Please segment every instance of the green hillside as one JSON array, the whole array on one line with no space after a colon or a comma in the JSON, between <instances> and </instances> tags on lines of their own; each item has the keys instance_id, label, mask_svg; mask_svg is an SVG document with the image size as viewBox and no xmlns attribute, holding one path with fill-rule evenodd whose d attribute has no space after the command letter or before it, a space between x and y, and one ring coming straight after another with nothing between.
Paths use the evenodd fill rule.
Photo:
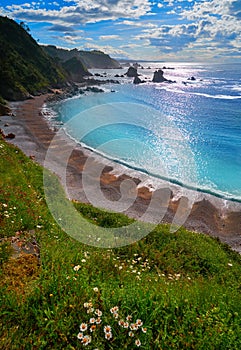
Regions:
<instances>
[{"instance_id":1,"label":"green hillside","mask_svg":"<svg viewBox=\"0 0 241 350\"><path fill-rule=\"evenodd\" d=\"M14 21L6 17L0 17L0 94L4 99L11 100L21 100L26 98L30 94L36 94L42 91L48 87L57 87L62 86L66 79L66 74L62 68L55 63L37 43L31 36L23 25L19 25Z\"/></svg>"},{"instance_id":2,"label":"green hillside","mask_svg":"<svg viewBox=\"0 0 241 350\"><path fill-rule=\"evenodd\" d=\"M115 60L108 55L100 51L92 50L94 51L86 51L74 49L72 50L67 50L59 48L56 48L56 47L52 45L47 45L49 46L43 46L44 49L49 55L62 61L66 61L74 57L78 58L88 69L93 68L105 69L120 68L120 63Z\"/></svg>"},{"instance_id":3,"label":"green hillside","mask_svg":"<svg viewBox=\"0 0 241 350\"><path fill-rule=\"evenodd\" d=\"M171 349L214 350L226 349L239 350L241 346L241 305L240 301L241 283L241 257L213 238L181 229L171 234L168 225L159 225L149 235L138 242L122 248L106 250L85 245L73 239L64 232L53 219L46 204L43 186L43 169L24 155L21 151L0 139L0 250L0 339L1 349L8 350L97 349L104 350L136 349L141 342L140 349L150 350ZM123 215L100 210L84 204L74 203L81 216L96 225L106 227L128 226L132 221ZM40 248L40 259L29 251L16 257L16 248L31 244ZM56 204L67 208L69 203L59 185L59 190L55 191ZM111 326L111 339L107 339L103 326ZM87 238L90 233L88 224L83 226ZM49 174L52 183L56 185L58 179ZM80 333L80 325L87 328L82 337ZM15 256L11 249L15 241ZM89 345L84 344L84 339L90 341Z\"/></svg>"},{"instance_id":4,"label":"green hillside","mask_svg":"<svg viewBox=\"0 0 241 350\"><path fill-rule=\"evenodd\" d=\"M88 71L84 64L76 57L73 57L64 62L62 62L62 65L68 74L69 79L74 82L84 82L84 76L85 76L91 75Z\"/></svg>"}]
</instances>

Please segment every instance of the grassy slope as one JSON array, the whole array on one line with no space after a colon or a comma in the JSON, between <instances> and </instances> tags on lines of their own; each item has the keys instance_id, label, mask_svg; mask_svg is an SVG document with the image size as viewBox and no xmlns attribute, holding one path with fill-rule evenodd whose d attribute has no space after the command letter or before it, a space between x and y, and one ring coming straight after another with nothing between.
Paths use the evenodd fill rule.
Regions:
<instances>
[{"instance_id":1,"label":"grassy slope","mask_svg":"<svg viewBox=\"0 0 241 350\"><path fill-rule=\"evenodd\" d=\"M240 333L241 321L240 285L241 267L240 256L210 237L191 233L183 229L174 234L169 233L169 227L165 225L159 226L145 238L138 242L123 248L108 250L94 248L77 242L62 232L51 216L45 203L42 181L42 168L24 156L22 152L0 140L0 231L2 237L11 236L20 230L23 235L33 229L41 248L41 267L29 259L8 260L8 248L6 244L2 244L0 252L1 271L0 340L3 349L82 349L83 345L77 338L80 322L87 322L92 315L87 313L84 303L90 301L103 312L102 323L92 335L92 343L84 348L97 349L135 349L134 341L137 337L141 339L143 349L241 349L241 337ZM117 224L126 225L131 221L123 215L104 212L87 205L75 204L77 208L88 220L109 227ZM134 338L128 336L128 330L120 327L109 311L112 306L119 306L119 319L131 314L134 321L139 318L147 329L147 333L137 330ZM107 324L111 325L113 337L110 342L104 338L103 326Z\"/></svg>"}]
</instances>

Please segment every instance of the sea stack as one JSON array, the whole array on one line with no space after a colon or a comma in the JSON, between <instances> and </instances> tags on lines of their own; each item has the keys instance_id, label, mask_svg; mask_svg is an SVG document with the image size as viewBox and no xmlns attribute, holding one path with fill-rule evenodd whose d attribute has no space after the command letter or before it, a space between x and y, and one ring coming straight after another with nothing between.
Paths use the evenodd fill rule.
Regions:
<instances>
[{"instance_id":1,"label":"sea stack","mask_svg":"<svg viewBox=\"0 0 241 350\"><path fill-rule=\"evenodd\" d=\"M135 67L131 66L132 67L129 67L127 72L124 74L128 76L126 77L134 77L134 78L138 76L137 69Z\"/></svg>"},{"instance_id":2,"label":"sea stack","mask_svg":"<svg viewBox=\"0 0 241 350\"><path fill-rule=\"evenodd\" d=\"M167 81L166 77L165 79L163 75L164 72L160 69L156 71L155 70L154 75L152 81L153 82L157 83L161 83Z\"/></svg>"},{"instance_id":3,"label":"sea stack","mask_svg":"<svg viewBox=\"0 0 241 350\"><path fill-rule=\"evenodd\" d=\"M133 84L140 84L145 82L143 81L142 81L137 75L134 79Z\"/></svg>"}]
</instances>

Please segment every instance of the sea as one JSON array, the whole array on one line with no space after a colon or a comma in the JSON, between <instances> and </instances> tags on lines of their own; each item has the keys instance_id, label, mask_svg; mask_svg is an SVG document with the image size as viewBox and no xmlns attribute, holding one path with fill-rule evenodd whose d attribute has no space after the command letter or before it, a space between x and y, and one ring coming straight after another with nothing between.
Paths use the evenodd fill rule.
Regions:
<instances>
[{"instance_id":1,"label":"sea","mask_svg":"<svg viewBox=\"0 0 241 350\"><path fill-rule=\"evenodd\" d=\"M119 84L110 83L97 86L102 92L87 91L84 93L48 106L52 111L51 118L51 124L56 127L63 128L68 135L82 145L104 159L110 160L117 164L125 166L128 171L148 175L152 180L161 179L188 189L210 194L224 199L241 202L241 64L178 63L174 62L141 62L138 71L139 76L145 83L137 85L133 85L133 78L123 77L128 68L103 70L91 69L92 74L102 75L96 79L111 79L118 80ZM157 83L151 82L155 70L163 67L164 77L173 82Z\"/></svg>"}]
</instances>

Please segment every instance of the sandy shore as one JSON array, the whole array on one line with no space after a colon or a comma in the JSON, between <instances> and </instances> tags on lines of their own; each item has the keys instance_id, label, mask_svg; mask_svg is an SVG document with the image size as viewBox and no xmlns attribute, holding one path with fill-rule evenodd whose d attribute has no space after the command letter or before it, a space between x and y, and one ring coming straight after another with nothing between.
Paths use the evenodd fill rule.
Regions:
<instances>
[{"instance_id":1,"label":"sandy shore","mask_svg":"<svg viewBox=\"0 0 241 350\"><path fill-rule=\"evenodd\" d=\"M51 129L46 119L42 114L42 107L48 95L43 95L33 99L11 104L14 116L6 116L0 117L0 127L5 134L14 133L15 137L11 142L18 146L24 153L43 165L49 148L54 149L56 160L47 166L60 177L69 198L89 203L89 198L95 195L99 186L103 197L98 201L99 206L115 210L118 206L118 202L123 195L121 188L123 181L130 180L136 185L129 186L126 181L124 197L121 201L124 209L120 210L132 217L151 222L158 222L161 212L163 217L162 222L172 223L177 212L180 220L185 220L184 226L191 230L205 233L217 237L222 241L228 244L235 250L241 252L241 204L223 200L207 194L198 194L189 192L191 197L195 198L192 202L187 191L180 197L180 187L166 183L162 183L159 189L154 191L148 184L148 177L140 174L130 175L124 167L116 166L114 162L104 160L93 153L76 145L63 133L56 136L56 132ZM88 194L86 197L86 183L83 187L83 169L87 163L91 180L88 184ZM68 157L67 170L63 167L65 157ZM105 206L105 199L109 204ZM101 176L98 175L101 168ZM158 208L161 204L162 208Z\"/></svg>"}]
</instances>

